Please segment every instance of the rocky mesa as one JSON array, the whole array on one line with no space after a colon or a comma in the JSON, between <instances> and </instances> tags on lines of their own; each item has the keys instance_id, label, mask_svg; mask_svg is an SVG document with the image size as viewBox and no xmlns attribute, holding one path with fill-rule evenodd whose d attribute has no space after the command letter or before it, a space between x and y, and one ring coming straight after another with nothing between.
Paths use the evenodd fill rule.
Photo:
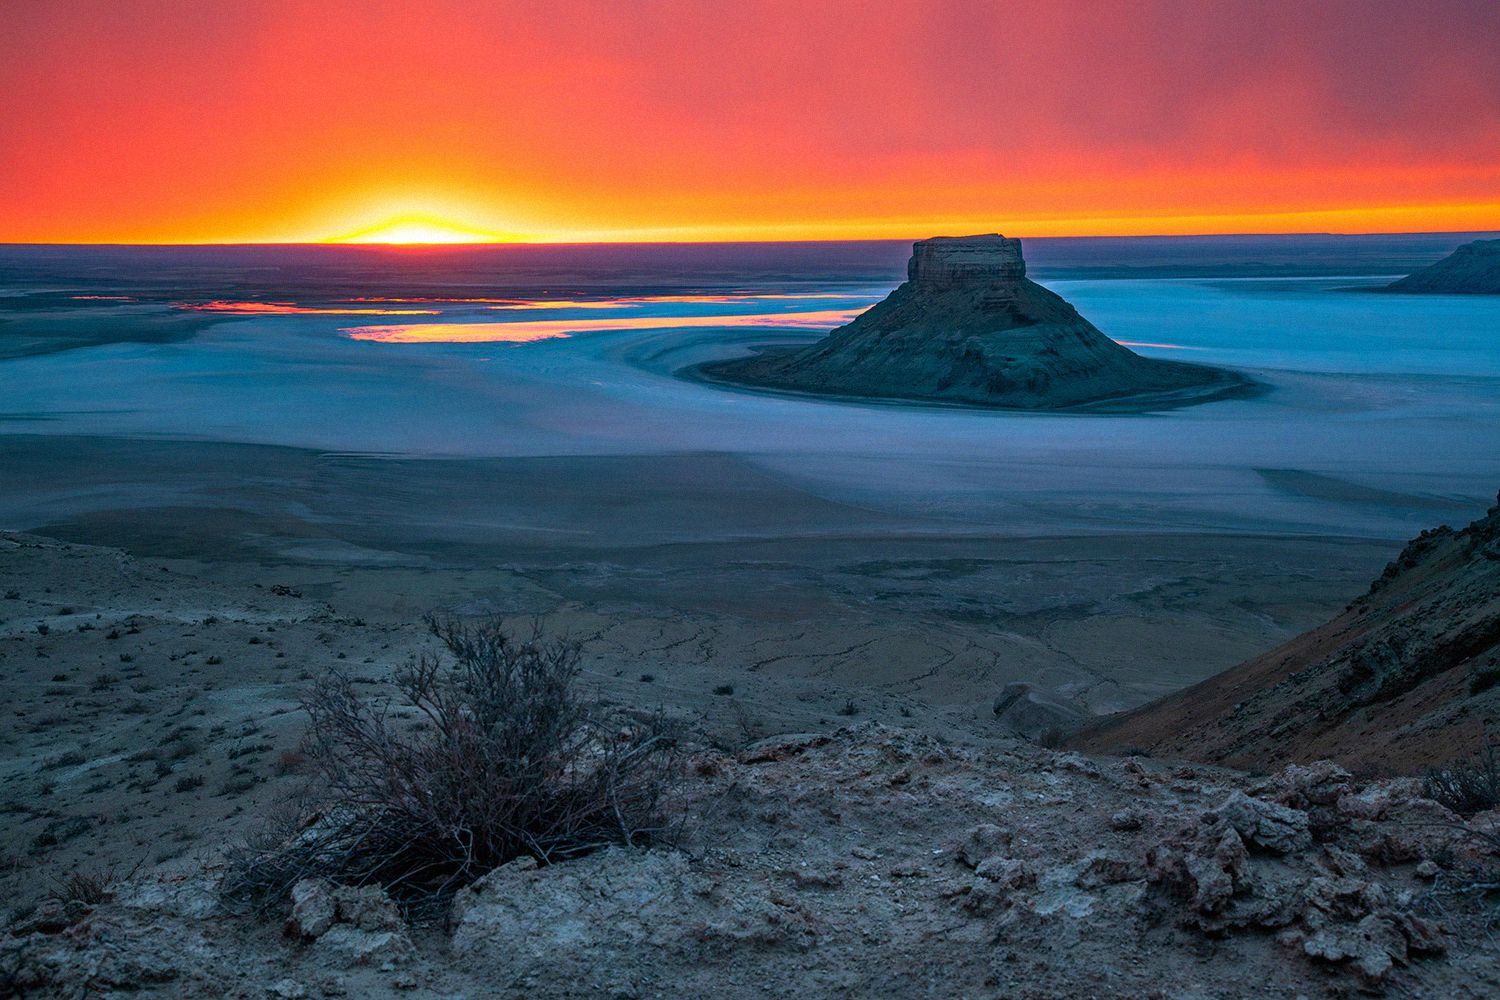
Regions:
<instances>
[{"instance_id":1,"label":"rocky mesa","mask_svg":"<svg viewBox=\"0 0 1500 1000\"><path fill-rule=\"evenodd\" d=\"M1411 274L1385 287L1387 291L1411 293L1460 294L1500 294L1500 239L1474 241L1460 246L1451 254L1428 267Z\"/></svg>"},{"instance_id":2,"label":"rocky mesa","mask_svg":"<svg viewBox=\"0 0 1500 1000\"><path fill-rule=\"evenodd\" d=\"M906 280L885 299L814 345L793 349L766 349L753 356L701 365L699 373L712 380L768 389L845 397L927 401L991 407L1030 409L1103 408L1140 409L1200 402L1247 390L1253 383L1237 373L1209 367L1142 357L1107 337L1061 297L1028 278L1020 240L993 234L962 237L938 237L915 242Z\"/></svg>"}]
</instances>

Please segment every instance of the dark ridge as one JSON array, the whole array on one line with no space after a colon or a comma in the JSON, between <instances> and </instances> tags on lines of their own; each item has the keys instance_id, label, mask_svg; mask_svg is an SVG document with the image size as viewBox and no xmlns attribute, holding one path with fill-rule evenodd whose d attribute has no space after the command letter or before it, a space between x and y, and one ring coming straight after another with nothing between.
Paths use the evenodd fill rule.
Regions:
<instances>
[{"instance_id":1,"label":"dark ridge","mask_svg":"<svg viewBox=\"0 0 1500 1000\"><path fill-rule=\"evenodd\" d=\"M1435 294L1500 294L1500 239L1474 241L1460 246L1448 256L1387 286L1386 290L1395 292Z\"/></svg>"}]
</instances>

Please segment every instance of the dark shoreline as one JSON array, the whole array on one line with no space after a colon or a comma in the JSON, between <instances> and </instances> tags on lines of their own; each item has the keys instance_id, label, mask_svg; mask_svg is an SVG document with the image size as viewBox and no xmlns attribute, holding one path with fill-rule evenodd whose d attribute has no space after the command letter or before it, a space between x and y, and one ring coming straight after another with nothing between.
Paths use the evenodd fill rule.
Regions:
<instances>
[{"instance_id":1,"label":"dark shoreline","mask_svg":"<svg viewBox=\"0 0 1500 1000\"><path fill-rule=\"evenodd\" d=\"M734 376L721 370L777 352L801 350L778 345L773 348L756 348L757 353L747 358L724 359L691 365L676 371L677 377L700 384L775 397L856 404L990 411L1009 414L1135 415L1178 409L1222 400L1255 398L1271 391L1271 386L1232 369L1172 361L1158 362L1215 374L1212 381L1182 388L1113 395L1081 403L1052 407L1022 407L919 396L871 395L812 391L772 382Z\"/></svg>"}]
</instances>

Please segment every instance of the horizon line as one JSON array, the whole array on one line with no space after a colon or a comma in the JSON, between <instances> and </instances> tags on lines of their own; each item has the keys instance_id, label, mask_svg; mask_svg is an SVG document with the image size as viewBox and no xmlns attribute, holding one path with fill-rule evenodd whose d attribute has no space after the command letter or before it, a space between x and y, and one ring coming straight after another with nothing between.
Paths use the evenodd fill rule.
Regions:
<instances>
[{"instance_id":1,"label":"horizon line","mask_svg":"<svg viewBox=\"0 0 1500 1000\"><path fill-rule=\"evenodd\" d=\"M235 247L314 247L396 249L458 249L484 247L538 247L716 245L767 245L835 243L896 243L932 238L928 235L909 237L794 239L739 239L651 240L614 239L598 240L496 240L409 242L350 242L335 240L289 241L281 240L195 241L0 241L0 248L40 247L156 248L161 247L191 247L212 248ZM1091 240L1277 237L1351 237L1424 236L1500 234L1498 227L1490 229L1395 230L1370 232L1298 231L1047 235L1020 235L1013 238L1029 240ZM935 235L981 235L977 233L940 234Z\"/></svg>"}]
</instances>

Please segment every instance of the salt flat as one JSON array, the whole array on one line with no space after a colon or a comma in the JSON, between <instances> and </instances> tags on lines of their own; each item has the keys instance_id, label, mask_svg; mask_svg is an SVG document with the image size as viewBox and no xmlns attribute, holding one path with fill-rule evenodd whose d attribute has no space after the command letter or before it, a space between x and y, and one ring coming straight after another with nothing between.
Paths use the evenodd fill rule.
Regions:
<instances>
[{"instance_id":1,"label":"salt flat","mask_svg":"<svg viewBox=\"0 0 1500 1000\"><path fill-rule=\"evenodd\" d=\"M1408 536L1441 520L1465 521L1483 508L1500 473L1500 352L1496 303L1481 299L1360 294L1380 276L1170 277L1044 277L1108 334L1144 353L1234 367L1263 385L1259 396L1144 414L1045 414L798 399L705 385L680 374L705 359L818 336L793 315L861 307L882 295L882 258L862 266L821 264L792 281L759 265L705 272L688 288L676 258L655 282L621 286L616 272L570 273L548 294L477 286L354 295L355 277L272 290L170 271L182 294L128 284L102 303L80 285L10 298L15 328L56 313L117 338L6 359L0 420L0 526L188 562L209 578L246 580L266 566L343 591L362 614L371 599L412 618L446 604L547 616L587 631L596 656L632 663L671 653L708 662L919 694L971 712L1010 679L1038 683L1094 712L1124 708L1235 663L1341 608ZM528 342L447 342L444 330L537 322L579 327L569 335ZM350 330L419 322L427 332L413 343L352 340ZM176 335L184 315L210 324L185 338ZM153 315L175 332L165 341L151 331Z\"/></svg>"}]
</instances>

